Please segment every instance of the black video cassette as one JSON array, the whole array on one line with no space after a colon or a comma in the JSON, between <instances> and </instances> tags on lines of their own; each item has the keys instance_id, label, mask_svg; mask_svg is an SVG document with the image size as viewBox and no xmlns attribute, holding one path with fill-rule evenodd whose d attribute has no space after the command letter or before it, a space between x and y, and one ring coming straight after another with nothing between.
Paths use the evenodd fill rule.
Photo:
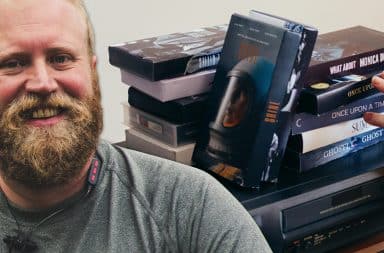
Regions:
<instances>
[{"instance_id":1,"label":"black video cassette","mask_svg":"<svg viewBox=\"0 0 384 253\"><path fill-rule=\"evenodd\" d=\"M195 142L198 131L200 126L199 121L194 121L186 123L180 124L174 124L168 121L162 119L158 117L145 112L131 106L128 107L129 113L128 117L130 126L135 129L142 131L150 136L174 147L177 147L184 144Z\"/></svg>"},{"instance_id":2,"label":"black video cassette","mask_svg":"<svg viewBox=\"0 0 384 253\"><path fill-rule=\"evenodd\" d=\"M170 101L166 102L162 102L144 93L133 87L128 88L128 101L130 105L135 107L143 111L154 115L164 119L173 123L185 123L200 120L203 113L206 108L208 94L203 94L191 96Z\"/></svg>"},{"instance_id":3,"label":"black video cassette","mask_svg":"<svg viewBox=\"0 0 384 253\"><path fill-rule=\"evenodd\" d=\"M116 45L108 46L110 64L151 81L155 81L182 76L197 72L202 70L215 68L219 60L227 28L227 25L220 25L216 26L206 27L189 32L167 34L159 36L121 43Z\"/></svg>"}]
</instances>

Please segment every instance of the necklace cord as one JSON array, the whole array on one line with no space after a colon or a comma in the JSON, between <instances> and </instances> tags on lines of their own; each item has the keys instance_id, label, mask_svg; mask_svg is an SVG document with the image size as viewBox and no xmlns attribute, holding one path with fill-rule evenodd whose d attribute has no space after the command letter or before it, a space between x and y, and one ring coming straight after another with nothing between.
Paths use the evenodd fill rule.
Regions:
<instances>
[{"instance_id":1,"label":"necklace cord","mask_svg":"<svg viewBox=\"0 0 384 253\"><path fill-rule=\"evenodd\" d=\"M100 171L100 162L98 158L94 157L91 162L88 172L87 184L87 188L78 200L51 213L45 217L32 227L25 233L22 231L21 226L13 211L8 199L5 197L6 202L9 212L14 220L16 224L17 228L17 236L12 236L8 235L2 240L7 244L10 253L12 252L12 249L16 249L22 252L33 252L38 248L36 243L29 239L34 231L48 220L55 216L59 214L85 199L91 193L92 189L96 186Z\"/></svg>"}]
</instances>

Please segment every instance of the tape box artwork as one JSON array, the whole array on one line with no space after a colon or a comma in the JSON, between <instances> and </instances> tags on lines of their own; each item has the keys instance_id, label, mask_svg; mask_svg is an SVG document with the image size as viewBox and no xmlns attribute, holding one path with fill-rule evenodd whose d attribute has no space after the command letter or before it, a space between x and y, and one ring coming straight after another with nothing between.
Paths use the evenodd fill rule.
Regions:
<instances>
[{"instance_id":1,"label":"tape box artwork","mask_svg":"<svg viewBox=\"0 0 384 253\"><path fill-rule=\"evenodd\" d=\"M317 34L316 29L252 10L250 17L234 14L232 15L223 48L222 55L217 68L208 104L209 110L206 115L202 132L194 150L193 159L197 167L213 172L243 187L259 188L262 182L277 182L282 157L290 131L290 122L297 100L303 74L308 66Z\"/></svg>"}]
</instances>

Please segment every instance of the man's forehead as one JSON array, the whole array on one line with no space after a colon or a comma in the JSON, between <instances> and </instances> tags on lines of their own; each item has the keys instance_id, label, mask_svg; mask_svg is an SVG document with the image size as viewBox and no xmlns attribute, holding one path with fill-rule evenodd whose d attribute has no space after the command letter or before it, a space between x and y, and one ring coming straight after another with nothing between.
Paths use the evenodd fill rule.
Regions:
<instances>
[{"instance_id":1,"label":"man's forehead","mask_svg":"<svg viewBox=\"0 0 384 253\"><path fill-rule=\"evenodd\" d=\"M87 49L87 30L85 20L78 9L71 3L66 0L11 0L11 4L9 0L0 0L0 12L5 14L0 16L0 57L13 54L18 52L31 53L46 52L46 50L53 48L61 48L70 49L71 52L82 52ZM16 7L15 3L22 3Z\"/></svg>"},{"instance_id":2,"label":"man's forehead","mask_svg":"<svg viewBox=\"0 0 384 253\"><path fill-rule=\"evenodd\" d=\"M80 10L67 0L0 0L0 32L5 33L13 29L28 32L28 29L41 24L48 24L52 27L60 28L60 26L71 26L78 29L82 32L86 33L86 25L84 17L81 15Z\"/></svg>"},{"instance_id":3,"label":"man's forehead","mask_svg":"<svg viewBox=\"0 0 384 253\"><path fill-rule=\"evenodd\" d=\"M25 19L33 19L36 13L44 13L47 17L54 16L58 18L76 19L77 22L85 24L84 17L80 14L80 10L72 1L68 0L0 0L0 22L16 15Z\"/></svg>"},{"instance_id":4,"label":"man's forehead","mask_svg":"<svg viewBox=\"0 0 384 253\"><path fill-rule=\"evenodd\" d=\"M16 5L27 4L37 4L42 1L38 0L0 0L0 4L6 4L10 5L11 4ZM53 2L57 1L62 2L67 2L73 4L74 6L76 2L77 3L81 2L81 0L52 0L49 2Z\"/></svg>"}]
</instances>

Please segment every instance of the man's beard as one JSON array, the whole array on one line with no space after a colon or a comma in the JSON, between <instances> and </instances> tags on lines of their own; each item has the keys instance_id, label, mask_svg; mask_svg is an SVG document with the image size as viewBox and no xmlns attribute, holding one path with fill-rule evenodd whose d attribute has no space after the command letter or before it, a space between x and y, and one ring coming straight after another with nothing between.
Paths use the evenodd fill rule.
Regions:
<instances>
[{"instance_id":1,"label":"man's beard","mask_svg":"<svg viewBox=\"0 0 384 253\"><path fill-rule=\"evenodd\" d=\"M0 170L5 178L17 181L27 186L35 188L44 188L67 183L79 174L91 155L95 151L102 128L102 112L98 84L94 83L94 96L81 101L65 95L52 95L45 97L34 95L26 95L14 101L0 113ZM27 124L26 120L31 118L31 112L39 108L59 108L65 118L51 126L36 127Z\"/></svg>"}]
</instances>

